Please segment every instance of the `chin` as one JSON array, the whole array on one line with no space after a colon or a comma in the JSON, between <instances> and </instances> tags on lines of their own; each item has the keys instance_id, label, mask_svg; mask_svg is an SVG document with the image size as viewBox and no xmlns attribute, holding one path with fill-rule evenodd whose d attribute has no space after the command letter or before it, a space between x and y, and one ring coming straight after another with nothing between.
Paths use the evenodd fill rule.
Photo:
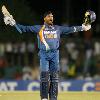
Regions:
<instances>
[{"instance_id":1,"label":"chin","mask_svg":"<svg viewBox=\"0 0 100 100\"><path fill-rule=\"evenodd\" d=\"M53 22L51 22L47 24L52 25L53 25Z\"/></svg>"}]
</instances>

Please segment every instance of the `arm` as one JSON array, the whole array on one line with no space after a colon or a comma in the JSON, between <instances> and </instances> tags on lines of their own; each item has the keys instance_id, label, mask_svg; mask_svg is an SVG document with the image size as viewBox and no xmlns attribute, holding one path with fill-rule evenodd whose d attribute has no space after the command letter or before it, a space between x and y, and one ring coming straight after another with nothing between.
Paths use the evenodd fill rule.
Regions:
<instances>
[{"instance_id":1,"label":"arm","mask_svg":"<svg viewBox=\"0 0 100 100\"><path fill-rule=\"evenodd\" d=\"M16 27L16 28L20 33L25 32L30 32L28 31L33 32L37 32L37 30L36 26L25 26L18 24L16 24L16 22L13 17L8 11L5 6L2 6L2 12L4 16L4 21L6 25L10 25Z\"/></svg>"},{"instance_id":2,"label":"arm","mask_svg":"<svg viewBox=\"0 0 100 100\"><path fill-rule=\"evenodd\" d=\"M67 34L65 35L72 33L80 31L84 31L83 30L82 26L71 26L73 27L60 26L61 32L61 34Z\"/></svg>"},{"instance_id":3,"label":"arm","mask_svg":"<svg viewBox=\"0 0 100 100\"><path fill-rule=\"evenodd\" d=\"M14 26L20 33L25 32L33 32L37 33L38 31L38 29L39 25L30 26L26 26L18 24L16 24L16 22L13 18L13 17L6 16L5 18L4 16L4 21L6 25Z\"/></svg>"},{"instance_id":4,"label":"arm","mask_svg":"<svg viewBox=\"0 0 100 100\"><path fill-rule=\"evenodd\" d=\"M72 33L82 31L86 31L90 29L91 27L91 25L86 25L82 24L82 26L74 26L70 27L60 26L61 30L61 34L67 34L65 35Z\"/></svg>"},{"instance_id":5,"label":"arm","mask_svg":"<svg viewBox=\"0 0 100 100\"><path fill-rule=\"evenodd\" d=\"M16 24L20 29L22 32L33 32L37 33L39 31L38 27L39 29L39 25L30 26L26 26L18 24Z\"/></svg>"}]
</instances>

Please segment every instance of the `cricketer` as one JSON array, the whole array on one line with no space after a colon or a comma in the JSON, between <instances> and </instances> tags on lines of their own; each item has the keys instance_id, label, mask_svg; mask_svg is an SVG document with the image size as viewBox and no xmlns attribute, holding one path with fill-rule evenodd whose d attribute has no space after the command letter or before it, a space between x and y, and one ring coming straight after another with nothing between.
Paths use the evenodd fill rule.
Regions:
<instances>
[{"instance_id":1,"label":"cricketer","mask_svg":"<svg viewBox=\"0 0 100 100\"><path fill-rule=\"evenodd\" d=\"M43 25L24 26L24 25L17 24L13 17L12 18L8 16L4 16L4 21L6 25L10 25L13 26L17 25L22 32L32 32L37 34L38 42L39 53L40 61L40 94L41 100L57 100L58 92L59 73L59 68L60 70L59 63L59 50L60 36L63 34L67 35L71 33L82 31L86 31L91 29L91 24L84 24L84 23L80 26L74 26L70 27L55 25L53 24L54 18L53 13L50 11L46 12L45 11L43 18L44 18L44 22Z\"/></svg>"}]
</instances>

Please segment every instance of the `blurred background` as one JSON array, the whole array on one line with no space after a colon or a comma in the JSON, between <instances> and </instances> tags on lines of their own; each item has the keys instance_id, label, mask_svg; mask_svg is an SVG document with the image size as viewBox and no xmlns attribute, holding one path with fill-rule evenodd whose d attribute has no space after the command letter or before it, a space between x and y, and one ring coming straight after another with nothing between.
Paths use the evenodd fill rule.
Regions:
<instances>
[{"instance_id":1,"label":"blurred background","mask_svg":"<svg viewBox=\"0 0 100 100\"><path fill-rule=\"evenodd\" d=\"M43 16L44 12L50 10L53 12L54 16L54 24L63 25L73 26L78 25L82 25L84 16L86 10L91 10L95 12L97 16L96 22L92 23L92 29L86 32L80 32L71 34L66 36L62 36L60 46L60 76L61 80L74 79L78 80L83 79L89 79L87 80L96 79L100 79L100 0L0 0L0 8L1 10L2 5L7 5L6 6L9 10L9 11L13 16L17 23L19 23L23 25L34 25L43 24ZM26 80L39 80L39 67L40 69L39 62L38 53L37 42L37 38L36 34L32 33L24 33L22 34L18 33L14 27L6 26L3 21L3 16L0 10L0 80L1 79L10 79L21 80L19 79Z\"/></svg>"}]
</instances>

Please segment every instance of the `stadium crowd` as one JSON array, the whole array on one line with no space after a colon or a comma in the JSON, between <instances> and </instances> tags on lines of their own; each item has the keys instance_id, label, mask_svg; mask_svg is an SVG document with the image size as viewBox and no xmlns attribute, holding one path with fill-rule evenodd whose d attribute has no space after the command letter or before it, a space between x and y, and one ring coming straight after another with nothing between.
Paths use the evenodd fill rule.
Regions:
<instances>
[{"instance_id":1,"label":"stadium crowd","mask_svg":"<svg viewBox=\"0 0 100 100\"><path fill-rule=\"evenodd\" d=\"M93 41L87 40L85 40L81 38L77 39L73 38L64 38L66 39L61 39L60 54L60 78L64 80L69 79L100 79L100 43L99 39L95 38L91 40ZM26 80L39 80L39 63L37 47L35 43L33 42L28 42L22 41L24 42L19 42L15 43L11 42L4 43L0 42L0 79L15 79L17 80L21 79Z\"/></svg>"}]
</instances>

